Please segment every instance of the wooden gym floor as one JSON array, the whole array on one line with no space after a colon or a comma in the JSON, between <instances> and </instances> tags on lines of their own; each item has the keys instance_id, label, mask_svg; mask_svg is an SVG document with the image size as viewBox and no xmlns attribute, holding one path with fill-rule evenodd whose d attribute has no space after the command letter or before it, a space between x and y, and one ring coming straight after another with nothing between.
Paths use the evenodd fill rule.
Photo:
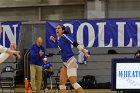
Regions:
<instances>
[{"instance_id":1,"label":"wooden gym floor","mask_svg":"<svg viewBox=\"0 0 140 93\"><path fill-rule=\"evenodd\" d=\"M85 93L114 93L116 92L111 92L111 90L109 89L85 89L85 91L84 89ZM23 88L15 88L15 93L25 93L25 89ZM57 90L53 89L51 89L53 90L49 89L48 92L45 93L59 93ZM14 93L12 89L11 91L8 89L4 89L3 93ZM67 91L67 93L77 93L73 90L71 91ZM0 93L2 93L1 89L0 88ZM41 93L44 93L43 89ZM26 93L27 93L27 92L26 91Z\"/></svg>"},{"instance_id":2,"label":"wooden gym floor","mask_svg":"<svg viewBox=\"0 0 140 93\"><path fill-rule=\"evenodd\" d=\"M84 89L84 92L87 93L115 93L117 92L113 92L109 89ZM15 88L15 93L28 93L24 91L26 90L25 89L23 85L20 85ZM9 89L10 88L5 88L3 92L4 93L14 93L14 91ZM53 89L49 89L48 92L45 93L59 93L58 90ZM70 91L69 89L67 92L68 93L76 93L75 90ZM2 91L0 88L0 93L2 93ZM43 89L41 93L44 93Z\"/></svg>"}]
</instances>

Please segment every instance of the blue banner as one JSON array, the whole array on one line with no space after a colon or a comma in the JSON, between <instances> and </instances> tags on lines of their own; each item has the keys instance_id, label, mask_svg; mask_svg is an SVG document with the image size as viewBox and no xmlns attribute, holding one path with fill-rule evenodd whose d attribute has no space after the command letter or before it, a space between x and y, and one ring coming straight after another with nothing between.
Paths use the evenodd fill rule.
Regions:
<instances>
[{"instance_id":1,"label":"blue banner","mask_svg":"<svg viewBox=\"0 0 140 93\"><path fill-rule=\"evenodd\" d=\"M63 21L47 21L46 24L46 48L56 48L57 46L58 45L54 43L49 39L51 35L57 38L56 35L55 29L58 24L64 24L67 30L70 30L72 34L71 34L74 39L80 44L84 45L86 47L139 47L140 45L140 20L124 19L107 19L109 20L103 19L105 20L81 20Z\"/></svg>"},{"instance_id":2,"label":"blue banner","mask_svg":"<svg viewBox=\"0 0 140 93\"><path fill-rule=\"evenodd\" d=\"M0 38L0 44L6 47L9 47L10 45L10 43L14 42L14 44L15 42L18 47L19 34L20 32L21 22L4 22L2 23L1 24L2 29L0 29L0 35L1 33Z\"/></svg>"}]
</instances>

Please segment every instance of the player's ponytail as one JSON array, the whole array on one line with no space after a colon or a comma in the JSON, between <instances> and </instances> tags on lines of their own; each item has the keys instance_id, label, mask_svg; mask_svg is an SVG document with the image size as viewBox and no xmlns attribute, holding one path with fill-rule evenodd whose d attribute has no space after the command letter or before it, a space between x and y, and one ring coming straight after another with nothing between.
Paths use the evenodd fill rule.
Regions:
<instances>
[{"instance_id":1,"label":"player's ponytail","mask_svg":"<svg viewBox=\"0 0 140 93\"><path fill-rule=\"evenodd\" d=\"M70 34L72 33L68 30L64 30L64 34Z\"/></svg>"},{"instance_id":2,"label":"player's ponytail","mask_svg":"<svg viewBox=\"0 0 140 93\"><path fill-rule=\"evenodd\" d=\"M62 30L64 30L64 34L71 34L71 31L65 29L65 26L61 24L58 25L61 26Z\"/></svg>"}]
</instances>

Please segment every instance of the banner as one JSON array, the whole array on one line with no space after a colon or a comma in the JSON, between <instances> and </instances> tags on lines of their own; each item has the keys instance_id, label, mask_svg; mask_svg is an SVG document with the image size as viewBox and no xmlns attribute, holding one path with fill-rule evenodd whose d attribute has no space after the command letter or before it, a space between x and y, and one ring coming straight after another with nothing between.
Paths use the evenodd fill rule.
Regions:
<instances>
[{"instance_id":1,"label":"banner","mask_svg":"<svg viewBox=\"0 0 140 93\"><path fill-rule=\"evenodd\" d=\"M57 46L58 45L54 43L49 39L51 35L57 38L56 35L55 29L58 24L65 24L63 25L67 28L66 29L71 31L71 35L78 43L83 45L86 47L139 47L140 45L140 20L124 19L107 19L109 20L103 19L105 20L81 20L63 21L47 21L46 24L46 48L56 48Z\"/></svg>"},{"instance_id":2,"label":"banner","mask_svg":"<svg viewBox=\"0 0 140 93\"><path fill-rule=\"evenodd\" d=\"M11 42L15 42L18 47L19 34L20 32L21 22L5 22L1 23L2 30L1 28L0 33L1 34L0 37L0 44L6 47L9 47Z\"/></svg>"}]
</instances>

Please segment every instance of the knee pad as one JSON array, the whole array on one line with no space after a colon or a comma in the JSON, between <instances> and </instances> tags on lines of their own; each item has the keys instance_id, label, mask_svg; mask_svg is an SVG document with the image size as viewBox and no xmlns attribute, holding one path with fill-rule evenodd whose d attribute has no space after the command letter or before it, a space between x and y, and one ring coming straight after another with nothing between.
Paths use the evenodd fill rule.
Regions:
<instances>
[{"instance_id":1,"label":"knee pad","mask_svg":"<svg viewBox=\"0 0 140 93\"><path fill-rule=\"evenodd\" d=\"M66 89L66 86L64 85L59 85L59 89L62 90L62 89Z\"/></svg>"},{"instance_id":2,"label":"knee pad","mask_svg":"<svg viewBox=\"0 0 140 93\"><path fill-rule=\"evenodd\" d=\"M77 82L73 84L72 83L73 88L77 90L78 88L82 88L81 87Z\"/></svg>"},{"instance_id":3,"label":"knee pad","mask_svg":"<svg viewBox=\"0 0 140 93\"><path fill-rule=\"evenodd\" d=\"M75 68L70 68L72 69L67 69L67 73L69 79L70 76L77 76L77 69Z\"/></svg>"}]
</instances>

